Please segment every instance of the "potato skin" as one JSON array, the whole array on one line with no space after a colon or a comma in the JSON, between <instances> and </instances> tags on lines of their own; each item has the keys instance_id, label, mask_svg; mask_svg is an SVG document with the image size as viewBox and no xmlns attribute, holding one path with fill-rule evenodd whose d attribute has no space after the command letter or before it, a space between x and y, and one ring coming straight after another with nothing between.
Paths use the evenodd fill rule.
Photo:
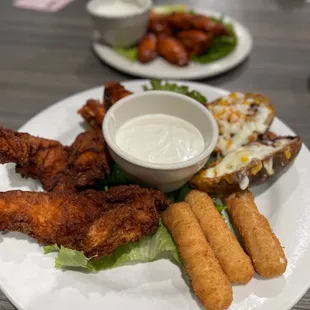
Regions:
<instances>
[{"instance_id":1,"label":"potato skin","mask_svg":"<svg viewBox=\"0 0 310 310\"><path fill-rule=\"evenodd\" d=\"M254 159L245 167L235 172L212 178L203 177L201 172L192 178L190 182L191 186L205 192L210 193L229 194L240 191L240 183L243 177L248 177L249 181L247 188L256 185L261 184L267 181L272 177L276 175L293 162L300 150L302 145L301 137L297 136L295 137L279 137L274 140L275 141L279 139L290 139L291 141L286 146L275 152L270 156L266 156L263 160ZM269 160L272 156L274 174L270 175L264 166L263 161Z\"/></svg>"},{"instance_id":2,"label":"potato skin","mask_svg":"<svg viewBox=\"0 0 310 310\"><path fill-rule=\"evenodd\" d=\"M273 121L276 114L275 108L272 104L268 98L258 93L242 93L245 95L245 99L251 99L253 100L255 105L263 105L267 107L269 109L270 113L265 123L267 126L265 133L268 131ZM212 109L210 109L214 106L219 105L222 98L220 98L212 102L205 104L205 105L211 112L212 114ZM251 134L250 141L248 142L254 142L258 140L262 134L263 133L256 133L258 132ZM216 147L214 151L216 153L221 153L220 149Z\"/></svg>"}]
</instances>

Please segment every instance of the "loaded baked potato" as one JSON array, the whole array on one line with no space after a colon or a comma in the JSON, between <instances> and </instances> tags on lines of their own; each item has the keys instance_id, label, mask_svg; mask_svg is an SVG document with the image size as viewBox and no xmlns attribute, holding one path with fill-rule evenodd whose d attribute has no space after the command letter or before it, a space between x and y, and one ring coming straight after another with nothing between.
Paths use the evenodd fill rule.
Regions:
<instances>
[{"instance_id":1,"label":"loaded baked potato","mask_svg":"<svg viewBox=\"0 0 310 310\"><path fill-rule=\"evenodd\" d=\"M285 167L292 163L295 158L298 154L302 145L301 137L277 137L273 139L265 140L258 142L252 142L231 152L213 166L203 170L192 178L190 182L191 186L206 192L211 193L228 194L247 189L248 187L262 183L266 181L272 176L276 175Z\"/></svg>"},{"instance_id":2,"label":"loaded baked potato","mask_svg":"<svg viewBox=\"0 0 310 310\"><path fill-rule=\"evenodd\" d=\"M249 143L257 141L259 136L263 135L269 128L275 116L275 110L273 106L267 98L259 94L253 93L246 93L234 92L226 96L205 105L211 111L217 122L219 130L219 137L215 151L216 152L224 156L230 152L235 150L240 147Z\"/></svg>"}]
</instances>

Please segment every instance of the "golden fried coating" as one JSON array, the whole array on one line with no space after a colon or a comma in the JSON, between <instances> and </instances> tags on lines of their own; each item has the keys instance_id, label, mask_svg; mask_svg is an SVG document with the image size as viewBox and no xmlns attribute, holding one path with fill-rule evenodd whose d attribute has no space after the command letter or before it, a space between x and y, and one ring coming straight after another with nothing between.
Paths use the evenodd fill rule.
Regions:
<instances>
[{"instance_id":1,"label":"golden fried coating","mask_svg":"<svg viewBox=\"0 0 310 310\"><path fill-rule=\"evenodd\" d=\"M208 194L193 189L185 198L185 202L189 204L198 221L203 232L222 268L231 283L240 284L245 284L250 281L254 274L254 270L250 258L246 255L241 246L232 232L228 227L214 205L212 200Z\"/></svg>"},{"instance_id":2,"label":"golden fried coating","mask_svg":"<svg viewBox=\"0 0 310 310\"><path fill-rule=\"evenodd\" d=\"M102 104L99 100L89 99L82 107L78 112L83 118L87 124L89 124L91 128L100 132L102 131L102 124L105 112Z\"/></svg>"},{"instance_id":3,"label":"golden fried coating","mask_svg":"<svg viewBox=\"0 0 310 310\"><path fill-rule=\"evenodd\" d=\"M104 116L108 109L119 100L133 93L123 87L120 83L116 82L107 82L105 85L103 100L103 104L100 103L100 101L91 99L86 102L86 103L78 112L83 118L92 128L101 133L102 131L102 125Z\"/></svg>"},{"instance_id":4,"label":"golden fried coating","mask_svg":"<svg viewBox=\"0 0 310 310\"><path fill-rule=\"evenodd\" d=\"M158 210L165 208L167 204L163 194L159 190L142 189L137 186L118 186L106 192L100 192L91 190L79 193L55 192L48 193L44 192L28 192L18 191L0 192L0 230L11 231L19 231L32 237L44 245L55 244L62 245L69 248L82 251L89 257L109 255L119 246L131 242L139 241L142 236L155 232L159 223L159 215Z\"/></svg>"},{"instance_id":5,"label":"golden fried coating","mask_svg":"<svg viewBox=\"0 0 310 310\"><path fill-rule=\"evenodd\" d=\"M194 55L199 55L205 53L210 47L211 46L213 37L211 35L199 30L187 30L179 32L176 36L181 42L189 53L189 54Z\"/></svg>"},{"instance_id":6,"label":"golden fried coating","mask_svg":"<svg viewBox=\"0 0 310 310\"><path fill-rule=\"evenodd\" d=\"M182 66L186 66L189 62L189 55L185 48L179 40L171 36L159 36L158 40L157 47L158 54L168 61L169 62L175 65Z\"/></svg>"},{"instance_id":7,"label":"golden fried coating","mask_svg":"<svg viewBox=\"0 0 310 310\"><path fill-rule=\"evenodd\" d=\"M92 131L81 133L70 147L64 146L57 141L45 139L29 135L30 134L16 132L9 129L0 128L0 164L11 163L16 163L16 171L26 178L30 177L39 180L46 191L61 190L79 191L91 187L95 185L96 180L104 178L110 171L110 158L105 141L102 134Z\"/></svg>"},{"instance_id":8,"label":"golden fried coating","mask_svg":"<svg viewBox=\"0 0 310 310\"><path fill-rule=\"evenodd\" d=\"M245 191L232 194L225 199L230 217L235 228L239 231L245 246L246 250L251 258L255 269L262 277L269 278L283 274L285 272L287 265L287 260L281 244L273 232L267 219L261 214L259 212L255 204L253 194L247 190Z\"/></svg>"},{"instance_id":9,"label":"golden fried coating","mask_svg":"<svg viewBox=\"0 0 310 310\"><path fill-rule=\"evenodd\" d=\"M132 94L132 92L128 90L122 85L118 82L107 82L105 85L104 93L104 97L103 101L104 111L106 111L119 100L127 96Z\"/></svg>"},{"instance_id":10,"label":"golden fried coating","mask_svg":"<svg viewBox=\"0 0 310 310\"><path fill-rule=\"evenodd\" d=\"M205 238L197 220L189 205L184 202L172 204L161 216L165 225L172 235L176 243L184 265L185 270L191 281L192 287L195 294L206 309L211 310L220 310L228 308L232 301L232 286L221 268L219 263L215 257L213 252Z\"/></svg>"},{"instance_id":11,"label":"golden fried coating","mask_svg":"<svg viewBox=\"0 0 310 310\"><path fill-rule=\"evenodd\" d=\"M150 62L156 58L157 56L157 38L155 34L149 33L145 35L145 36L139 44L138 47L138 60L142 63L146 63Z\"/></svg>"}]
</instances>

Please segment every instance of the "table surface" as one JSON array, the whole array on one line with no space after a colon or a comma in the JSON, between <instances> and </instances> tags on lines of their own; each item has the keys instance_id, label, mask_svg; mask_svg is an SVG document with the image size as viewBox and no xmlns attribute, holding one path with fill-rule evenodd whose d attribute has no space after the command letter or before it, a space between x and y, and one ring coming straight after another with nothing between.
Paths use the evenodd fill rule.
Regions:
<instances>
[{"instance_id":1,"label":"table surface","mask_svg":"<svg viewBox=\"0 0 310 310\"><path fill-rule=\"evenodd\" d=\"M134 78L119 72L107 66L94 56L90 46L90 38L92 30L90 21L84 10L86 1L77 0L59 13L43 13L13 8L11 0L0 0L0 126L16 129L37 113L61 99L77 92L102 84L108 80L126 80ZM277 115L297 133L302 136L306 146L310 146L310 22L310 2L298 0L220 0L189 0L191 6L216 9L239 20L248 27L254 38L254 49L250 57L240 66L225 74L201 82L231 90L252 91L263 93L272 100L277 110ZM310 309L310 292L309 290L293 309ZM0 291L0 310L10 310L15 309ZM180 1L155 1L156 4L167 3L180 3Z\"/></svg>"}]
</instances>

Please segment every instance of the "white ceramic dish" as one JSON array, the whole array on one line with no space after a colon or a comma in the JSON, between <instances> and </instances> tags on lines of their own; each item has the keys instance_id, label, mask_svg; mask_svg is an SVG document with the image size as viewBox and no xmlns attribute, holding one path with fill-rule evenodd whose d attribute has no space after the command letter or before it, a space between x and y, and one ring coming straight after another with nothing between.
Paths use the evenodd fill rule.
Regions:
<instances>
[{"instance_id":1,"label":"white ceramic dish","mask_svg":"<svg viewBox=\"0 0 310 310\"><path fill-rule=\"evenodd\" d=\"M195 100L186 96L172 92L162 91L149 91L137 94L123 98L119 102L111 107L105 116L103 124L103 132L113 159L131 178L142 184L161 189L165 192L169 192L178 189L183 185L197 172L204 166L211 153L214 149L218 138L218 127L211 113L202 105ZM202 133L205 145L202 153L187 161L183 162L168 164L159 164L142 161L130 155L121 149L115 141L118 128L131 118L148 114L164 114L180 118L194 125Z\"/></svg>"},{"instance_id":2,"label":"white ceramic dish","mask_svg":"<svg viewBox=\"0 0 310 310\"><path fill-rule=\"evenodd\" d=\"M147 29L152 2L151 0L117 0L120 4L125 2L137 6L137 12L133 13L117 15L110 15L99 13L100 6L107 5L115 3L115 0L91 0L86 4L86 9L92 20L95 28L100 34L100 39L104 40L105 43L112 46L125 47L130 46L140 41L143 37Z\"/></svg>"},{"instance_id":3,"label":"white ceramic dish","mask_svg":"<svg viewBox=\"0 0 310 310\"><path fill-rule=\"evenodd\" d=\"M19 310L65 310L69 309L82 310L88 309L97 310L107 309L120 310L180 310L178 309L195 310L201 309L183 278L179 268L167 260L121 267L96 274L88 274L54 269L54 260L52 256L44 256L41 247L29 238L17 233L0 235L0 287ZM304 145L293 166L277 181L257 187L254 191L259 209L269 220L273 229L283 245L288 259L288 269L283 277L267 280L263 280L256 276L247 286L234 286L234 300L230 310L289 310L310 285L310 271L309 267L310 253L310 199L309 178L310 172L309 151ZM49 138L58 139L64 143L71 143L77 134L83 130L81 118L76 112L88 98L102 99L102 87L98 87L70 97L54 105L37 115L20 129L24 131ZM36 190L40 188L34 180L23 181L15 172L12 165L0 166L0 187L2 191L15 189ZM196 83L186 83L192 88L201 92L211 100L228 93L224 90ZM283 135L294 134L280 119L275 119L272 130ZM142 91L142 86L146 81L124 82L124 86L135 92Z\"/></svg>"},{"instance_id":4,"label":"white ceramic dish","mask_svg":"<svg viewBox=\"0 0 310 310\"><path fill-rule=\"evenodd\" d=\"M232 18L225 16L225 21L230 22L233 24L238 39L238 43L234 51L227 56L217 61L207 64L202 64L191 62L187 67L178 67L170 64L163 59L159 58L148 64L142 64L138 62L131 62L118 54L110 47L101 43L95 33L92 46L95 52L99 58L112 67L120 71L136 76L149 78L168 79L198 79L210 77L227 71L244 61L251 51L252 47L252 38L248 30L241 24ZM203 14L216 17L220 17L223 15L219 12L210 10L200 10L196 9L194 10Z\"/></svg>"}]
</instances>

